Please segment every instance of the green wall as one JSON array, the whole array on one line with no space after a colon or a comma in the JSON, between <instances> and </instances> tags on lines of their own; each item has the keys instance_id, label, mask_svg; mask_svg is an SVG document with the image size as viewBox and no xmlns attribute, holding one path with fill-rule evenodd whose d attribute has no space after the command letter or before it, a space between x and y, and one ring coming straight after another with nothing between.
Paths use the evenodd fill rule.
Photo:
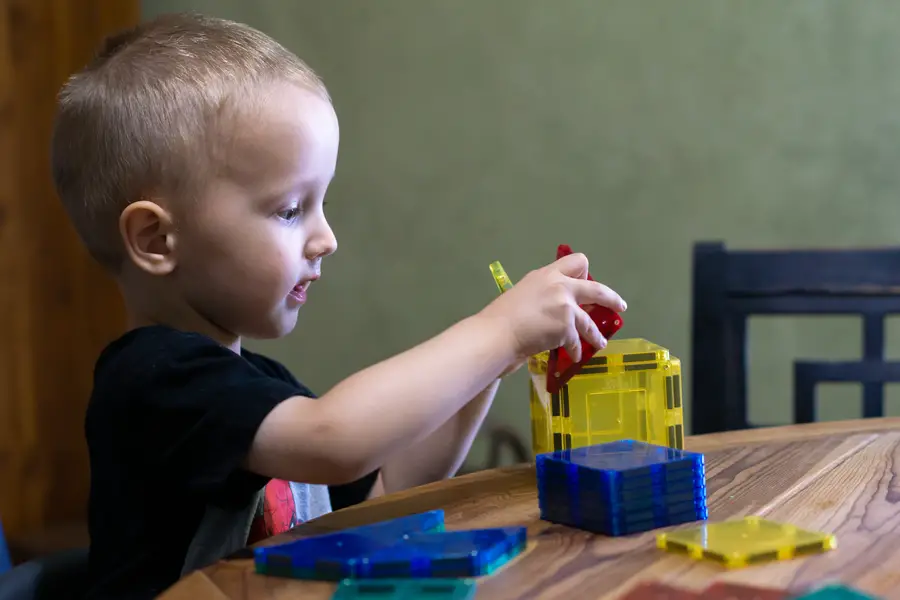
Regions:
<instances>
[{"instance_id":1,"label":"green wall","mask_svg":"<svg viewBox=\"0 0 900 600\"><path fill-rule=\"evenodd\" d=\"M351 372L422 340L489 302L496 294L486 265L500 258L513 278L552 259L557 243L566 242L591 256L593 275L620 291L630 304L623 336L642 336L667 346L687 363L690 345L690 254L693 241L720 238L733 247L894 245L900 204L900 4L887 0L860 2L816 0L652 0L444 0L256 0L144 0L144 15L188 9L241 20L268 32L309 62L326 79L342 124L342 151L328 209L341 249L328 261L295 333L282 341L253 344L280 359L320 392ZM779 424L791 419L791 358L853 358L860 354L859 322L852 318L766 319L751 322L751 417ZM491 417L528 433L526 377L520 372L504 385ZM859 388L831 386L819 393L824 419L858 416ZM900 345L893 322L888 340L895 356ZM900 415L900 395L891 392L890 412Z\"/></svg>"}]
</instances>

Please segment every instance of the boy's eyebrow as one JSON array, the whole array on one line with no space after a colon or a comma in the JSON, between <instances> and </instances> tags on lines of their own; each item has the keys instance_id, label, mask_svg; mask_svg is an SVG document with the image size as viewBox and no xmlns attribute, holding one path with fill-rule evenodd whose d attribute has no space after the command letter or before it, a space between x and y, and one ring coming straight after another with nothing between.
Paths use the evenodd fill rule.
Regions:
<instances>
[{"instance_id":1,"label":"boy's eyebrow","mask_svg":"<svg viewBox=\"0 0 900 600\"><path fill-rule=\"evenodd\" d=\"M321 187L327 187L335 176L335 172L332 172L324 183L324 185L314 179L299 179L275 186L264 188L255 195L260 202L266 205L275 204L283 202L285 198L293 194L297 194L304 191ZM304 192L304 196L309 195Z\"/></svg>"}]
</instances>

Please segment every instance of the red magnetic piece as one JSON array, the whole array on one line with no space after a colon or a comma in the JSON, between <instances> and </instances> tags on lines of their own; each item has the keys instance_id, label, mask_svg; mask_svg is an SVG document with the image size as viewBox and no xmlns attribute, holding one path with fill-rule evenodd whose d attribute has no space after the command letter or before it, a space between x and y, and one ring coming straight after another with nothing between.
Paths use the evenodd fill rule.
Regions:
<instances>
[{"instance_id":1,"label":"red magnetic piece","mask_svg":"<svg viewBox=\"0 0 900 600\"><path fill-rule=\"evenodd\" d=\"M689 590L679 588L658 582L643 582L630 590L619 600L685 600L698 599L704 597Z\"/></svg>"},{"instance_id":2,"label":"red magnetic piece","mask_svg":"<svg viewBox=\"0 0 900 600\"><path fill-rule=\"evenodd\" d=\"M716 582L701 592L701 597L705 600L786 600L790 596L788 591L772 588L764 588L736 583L728 582Z\"/></svg>"},{"instance_id":3,"label":"red magnetic piece","mask_svg":"<svg viewBox=\"0 0 900 600\"><path fill-rule=\"evenodd\" d=\"M575 363L565 349L561 347L551 351L548 359L547 382L547 391L551 394L555 394L575 375L581 370L582 366L590 360L598 350L580 337L582 352L581 360ZM606 307L595 305L581 305L596 325L603 336L608 340L622 327L623 321L619 314ZM557 260L572 253L572 249L568 245L560 244L557 250ZM588 273L587 278L593 282L592 277Z\"/></svg>"}]
</instances>

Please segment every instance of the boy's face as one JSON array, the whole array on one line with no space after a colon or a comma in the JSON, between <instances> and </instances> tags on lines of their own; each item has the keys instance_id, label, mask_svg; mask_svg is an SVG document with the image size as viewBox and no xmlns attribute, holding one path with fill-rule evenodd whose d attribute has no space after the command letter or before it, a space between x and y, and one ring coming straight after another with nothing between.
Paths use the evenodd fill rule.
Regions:
<instances>
[{"instance_id":1,"label":"boy's face","mask_svg":"<svg viewBox=\"0 0 900 600\"><path fill-rule=\"evenodd\" d=\"M323 207L325 193L335 171L339 141L338 121L330 103L311 92L287 83L266 89L256 103L233 122L233 128L219 149L221 168L197 203L182 203L184 212L178 219L177 249L178 267L173 273L190 308L217 328L239 336L270 338L285 335L295 327L298 309L305 303L308 285L320 276L322 259L336 251L337 241L325 218Z\"/></svg>"}]
</instances>

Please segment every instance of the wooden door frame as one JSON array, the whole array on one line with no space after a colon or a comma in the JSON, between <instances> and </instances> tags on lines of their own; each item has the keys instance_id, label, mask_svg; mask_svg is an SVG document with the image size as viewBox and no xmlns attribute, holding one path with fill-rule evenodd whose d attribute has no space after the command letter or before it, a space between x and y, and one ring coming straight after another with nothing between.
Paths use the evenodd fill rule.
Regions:
<instances>
[{"instance_id":1,"label":"wooden door frame","mask_svg":"<svg viewBox=\"0 0 900 600\"><path fill-rule=\"evenodd\" d=\"M125 330L125 311L115 284L86 254L55 194L49 170L49 142L57 92L68 76L87 62L105 35L137 23L141 15L139 0L0 0L0 333L0 518L9 537L13 538L58 522L85 520L89 481L89 471L83 430L84 412L91 388L94 362L102 348Z\"/></svg>"}]
</instances>

